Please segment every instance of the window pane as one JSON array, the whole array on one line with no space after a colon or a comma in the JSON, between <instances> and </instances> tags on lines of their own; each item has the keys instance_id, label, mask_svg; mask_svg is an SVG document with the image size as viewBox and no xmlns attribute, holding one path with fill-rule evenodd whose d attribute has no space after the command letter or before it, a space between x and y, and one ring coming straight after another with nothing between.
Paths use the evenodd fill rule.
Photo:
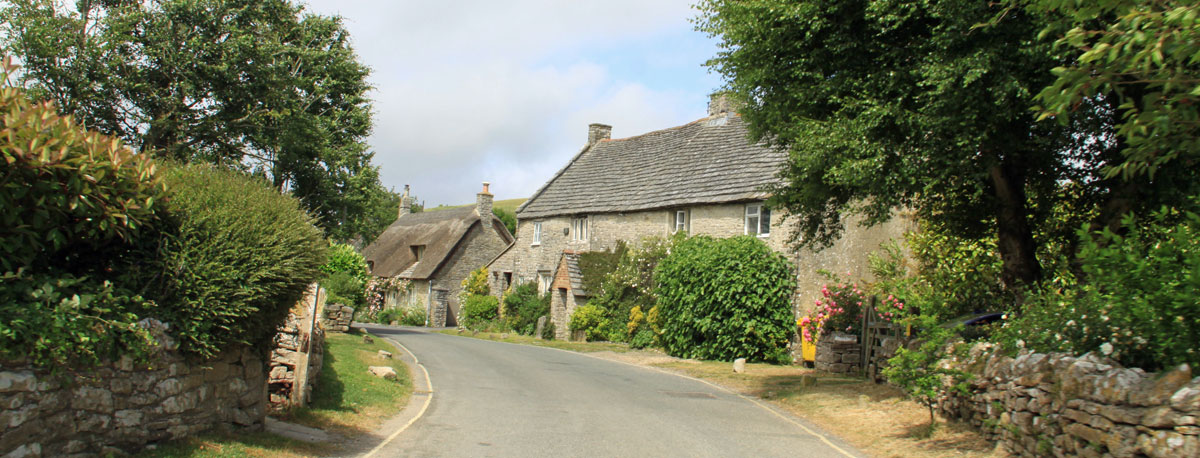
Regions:
<instances>
[{"instance_id":1,"label":"window pane","mask_svg":"<svg viewBox=\"0 0 1200 458\"><path fill-rule=\"evenodd\" d=\"M764 206L761 210L760 227L759 234L770 234L770 210Z\"/></svg>"},{"instance_id":2,"label":"window pane","mask_svg":"<svg viewBox=\"0 0 1200 458\"><path fill-rule=\"evenodd\" d=\"M746 229L748 234L757 234L759 229L759 220L758 216L748 216L747 218Z\"/></svg>"}]
</instances>

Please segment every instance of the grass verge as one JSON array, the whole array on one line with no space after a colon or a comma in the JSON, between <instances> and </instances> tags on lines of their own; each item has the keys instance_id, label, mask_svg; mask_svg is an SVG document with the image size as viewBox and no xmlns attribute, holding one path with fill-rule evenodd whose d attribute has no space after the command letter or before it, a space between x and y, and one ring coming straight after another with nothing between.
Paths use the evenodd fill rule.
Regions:
<instances>
[{"instance_id":1,"label":"grass verge","mask_svg":"<svg viewBox=\"0 0 1200 458\"><path fill-rule=\"evenodd\" d=\"M830 432L871 456L891 458L945 458L949 457L994 458L1008 456L964 424L942 422L931 432L929 427L927 409L907 399L901 390L885 384L876 384L862 378L831 374L801 367L751 363L743 374L733 372L731 363L670 358L655 350L630 350L627 345L604 342L570 342L537 340L531 337L508 334L459 332L451 330L442 333L505 342L558 348L661 369L705 380L742 394L762 399L807 420Z\"/></svg>"},{"instance_id":2,"label":"grass verge","mask_svg":"<svg viewBox=\"0 0 1200 458\"><path fill-rule=\"evenodd\" d=\"M349 438L372 432L387 419L399 413L407 403L412 391L412 380L406 364L397 359L383 359L378 354L379 349L393 353L397 350L376 336L373 343L364 343L363 334L328 333L326 337L323 367L313 394L313 399L309 407L299 408L274 416L280 420L325 430L345 438ZM168 458L185 457L242 457L246 456L280 458L326 456L336 452L337 443L312 444L294 440L267 432L243 433L225 433L215 432L161 445L154 450L146 450L135 456ZM395 382L372 376L367 370L368 366L392 366L399 376Z\"/></svg>"}]
</instances>

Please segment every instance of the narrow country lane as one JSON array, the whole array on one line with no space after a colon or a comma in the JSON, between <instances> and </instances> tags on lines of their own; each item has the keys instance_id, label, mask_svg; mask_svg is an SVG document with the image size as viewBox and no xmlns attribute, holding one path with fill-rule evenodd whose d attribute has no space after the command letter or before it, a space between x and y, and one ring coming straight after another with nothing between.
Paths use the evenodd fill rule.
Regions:
<instances>
[{"instance_id":1,"label":"narrow country lane","mask_svg":"<svg viewBox=\"0 0 1200 458\"><path fill-rule=\"evenodd\" d=\"M768 409L736 395L698 381L644 368L553 349L508 344L429 332L413 328L369 327L371 333L396 341L410 350L427 370L432 384L432 401L424 415L375 456L414 457L631 457L635 456L740 457L834 457L863 456L835 439L824 439L809 432L798 419Z\"/></svg>"}]
</instances>

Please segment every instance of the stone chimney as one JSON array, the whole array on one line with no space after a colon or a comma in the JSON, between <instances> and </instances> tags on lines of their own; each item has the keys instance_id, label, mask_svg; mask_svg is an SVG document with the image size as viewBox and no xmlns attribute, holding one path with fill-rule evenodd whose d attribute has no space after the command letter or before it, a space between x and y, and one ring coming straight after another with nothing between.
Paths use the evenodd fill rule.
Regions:
<instances>
[{"instance_id":1,"label":"stone chimney","mask_svg":"<svg viewBox=\"0 0 1200 458\"><path fill-rule=\"evenodd\" d=\"M710 95L710 101L708 105L708 113L709 117L716 116L736 111L735 102L729 98L727 92L717 92Z\"/></svg>"},{"instance_id":2,"label":"stone chimney","mask_svg":"<svg viewBox=\"0 0 1200 458\"><path fill-rule=\"evenodd\" d=\"M398 217L402 217L407 214L410 214L413 201L412 197L410 197L410 187L406 184L404 187L404 191L401 198L400 203Z\"/></svg>"},{"instance_id":3,"label":"stone chimney","mask_svg":"<svg viewBox=\"0 0 1200 458\"><path fill-rule=\"evenodd\" d=\"M588 136L588 146L602 140L611 138L611 131L612 127L608 125L595 123L589 125Z\"/></svg>"},{"instance_id":4,"label":"stone chimney","mask_svg":"<svg viewBox=\"0 0 1200 458\"><path fill-rule=\"evenodd\" d=\"M482 224L485 229L491 229L493 221L492 215L493 201L494 196L489 191L490 182L482 182L483 190L477 194L477 206L476 210L480 218Z\"/></svg>"}]
</instances>

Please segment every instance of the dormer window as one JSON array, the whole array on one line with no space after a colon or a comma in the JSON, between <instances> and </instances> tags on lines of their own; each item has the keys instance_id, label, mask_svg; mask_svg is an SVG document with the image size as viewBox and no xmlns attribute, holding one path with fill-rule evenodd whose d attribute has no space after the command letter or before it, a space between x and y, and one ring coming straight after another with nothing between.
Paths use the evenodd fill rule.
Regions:
<instances>
[{"instance_id":1,"label":"dormer window","mask_svg":"<svg viewBox=\"0 0 1200 458\"><path fill-rule=\"evenodd\" d=\"M411 245L410 249L413 255L417 262L420 262L423 258L426 246L424 245Z\"/></svg>"}]
</instances>

